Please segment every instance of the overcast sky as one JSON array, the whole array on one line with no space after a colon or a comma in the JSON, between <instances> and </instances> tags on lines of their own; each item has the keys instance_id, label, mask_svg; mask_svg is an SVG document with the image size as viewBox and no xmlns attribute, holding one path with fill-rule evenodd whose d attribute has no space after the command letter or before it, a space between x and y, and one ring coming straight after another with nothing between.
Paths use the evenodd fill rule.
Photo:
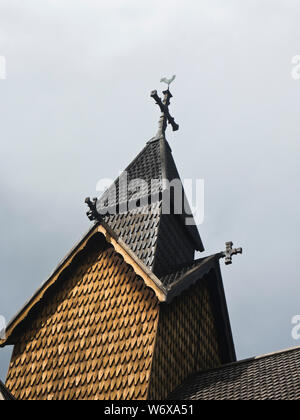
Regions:
<instances>
[{"instance_id":1,"label":"overcast sky","mask_svg":"<svg viewBox=\"0 0 300 420\"><path fill-rule=\"evenodd\" d=\"M300 82L291 77L292 57L300 53L299 0L293 0L163 0L0 0L0 54L7 60L7 80L0 80L0 128L1 150L0 179L1 208L0 265L0 313L9 320L49 275L59 261L90 226L85 213L84 197L94 196L97 181L103 177L115 178L156 132L159 112L149 95L152 89L161 89L160 77L177 74L173 87L172 113L180 125L180 132L167 134L181 178L203 178L205 182L205 221L199 228L206 249L205 255L223 250L225 241L232 240L236 246L244 246L244 255L235 257L232 267L221 266L238 358L254 356L300 344L291 337L291 318L300 312L299 254L300 208L299 188L300 178ZM4 379L10 355L10 349L0 349L0 377Z\"/></svg>"}]
</instances>

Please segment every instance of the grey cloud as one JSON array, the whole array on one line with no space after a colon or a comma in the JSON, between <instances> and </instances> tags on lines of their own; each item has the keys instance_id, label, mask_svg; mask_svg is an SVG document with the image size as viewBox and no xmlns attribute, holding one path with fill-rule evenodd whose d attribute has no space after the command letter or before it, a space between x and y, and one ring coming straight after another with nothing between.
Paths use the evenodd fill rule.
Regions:
<instances>
[{"instance_id":1,"label":"grey cloud","mask_svg":"<svg viewBox=\"0 0 300 420\"><path fill-rule=\"evenodd\" d=\"M0 82L1 154L0 177L1 206L0 273L0 313L9 320L47 277L57 263L88 227L83 200L88 195L94 196L96 184L101 177L114 178L156 132L159 114L149 95L151 90L160 87L159 79L177 73L173 88L172 112L180 125L180 132L167 134L180 174L184 177L204 178L206 183L205 222L199 228L208 254L224 249L224 241L231 240L245 249L243 256L238 256L231 267L222 268L238 357L246 357L300 344L291 339L291 317L300 312L299 302L298 235L300 229L299 170L299 99L300 83L291 79L291 57L300 53L299 1L220 1L126 1L68 1L0 0L0 55L6 55L8 79ZM4 378L10 350L0 350L0 376Z\"/></svg>"}]
</instances>

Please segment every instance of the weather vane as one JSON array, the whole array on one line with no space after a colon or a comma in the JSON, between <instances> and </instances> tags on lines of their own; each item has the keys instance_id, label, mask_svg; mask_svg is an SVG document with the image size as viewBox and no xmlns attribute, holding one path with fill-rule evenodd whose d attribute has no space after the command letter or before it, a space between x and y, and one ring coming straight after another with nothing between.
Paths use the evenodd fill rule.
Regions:
<instances>
[{"instance_id":1,"label":"weather vane","mask_svg":"<svg viewBox=\"0 0 300 420\"><path fill-rule=\"evenodd\" d=\"M159 127L158 132L155 138L165 138L165 134L168 122L172 127L173 131L177 131L179 129L179 125L175 122L174 118L170 115L169 111L170 99L173 97L169 89L170 84L173 82L176 76L174 75L169 79L164 77L160 81L168 85L168 89L163 92L164 96L163 100L159 97L156 90L151 92L151 96L155 101L158 106L159 106L162 113L159 122Z\"/></svg>"},{"instance_id":2,"label":"weather vane","mask_svg":"<svg viewBox=\"0 0 300 420\"><path fill-rule=\"evenodd\" d=\"M169 85L175 80L176 76L177 75L174 75L169 79L165 77L161 78L160 82L162 83L166 83L168 85L168 89L169 89Z\"/></svg>"}]
</instances>

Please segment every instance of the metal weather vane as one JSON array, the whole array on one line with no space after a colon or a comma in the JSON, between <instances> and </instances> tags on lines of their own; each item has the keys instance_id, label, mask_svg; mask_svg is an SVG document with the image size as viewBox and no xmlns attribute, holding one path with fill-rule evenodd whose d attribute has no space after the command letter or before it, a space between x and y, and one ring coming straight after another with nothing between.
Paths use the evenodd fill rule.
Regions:
<instances>
[{"instance_id":1,"label":"metal weather vane","mask_svg":"<svg viewBox=\"0 0 300 420\"><path fill-rule=\"evenodd\" d=\"M168 84L168 89L163 92L164 96L163 100L159 97L156 90L151 91L151 96L159 107L162 113L159 122L159 128L157 133L156 138L165 138L165 134L168 122L172 127L173 131L177 131L179 129L179 125L175 121L173 117L170 114L169 110L170 100L173 97L169 89L169 85L173 82L176 76L174 74L173 77L169 79L167 78L161 78L161 82Z\"/></svg>"},{"instance_id":2,"label":"metal weather vane","mask_svg":"<svg viewBox=\"0 0 300 420\"><path fill-rule=\"evenodd\" d=\"M174 75L169 79L165 77L161 78L160 82L162 83L166 83L168 85L168 89L169 89L169 85L175 80L176 76L177 75Z\"/></svg>"}]
</instances>

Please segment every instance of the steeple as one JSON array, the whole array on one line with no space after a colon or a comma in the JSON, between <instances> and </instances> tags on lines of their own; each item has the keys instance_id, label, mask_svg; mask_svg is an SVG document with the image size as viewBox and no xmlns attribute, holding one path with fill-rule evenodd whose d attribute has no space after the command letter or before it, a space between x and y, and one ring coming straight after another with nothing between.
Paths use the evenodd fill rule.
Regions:
<instances>
[{"instance_id":1,"label":"steeple","mask_svg":"<svg viewBox=\"0 0 300 420\"><path fill-rule=\"evenodd\" d=\"M150 269L156 276L163 276L194 260L195 251L204 251L203 245L186 197L183 186L172 155L172 151L165 137L165 131L168 123L177 131L179 127L169 113L169 106L172 95L169 89L164 92L164 102L159 97L156 90L151 93L162 112L157 135L151 139L109 189L94 203L88 201L90 208L94 210L88 213L91 219L104 220L113 230Z\"/></svg>"},{"instance_id":2,"label":"steeple","mask_svg":"<svg viewBox=\"0 0 300 420\"><path fill-rule=\"evenodd\" d=\"M219 263L220 258L224 257L229 265L232 256L241 251L228 242L225 252L194 260L195 250L203 251L203 245L190 210L165 132L167 122L177 128L167 108L171 95L168 89L163 105L158 135L150 140L126 169L99 199L86 200L89 207L88 217L96 223L62 261L46 281L7 326L5 339L0 341L0 346L15 345L5 386L19 399L104 399L109 400L164 399L191 374L216 367L236 360Z\"/></svg>"}]
</instances>

